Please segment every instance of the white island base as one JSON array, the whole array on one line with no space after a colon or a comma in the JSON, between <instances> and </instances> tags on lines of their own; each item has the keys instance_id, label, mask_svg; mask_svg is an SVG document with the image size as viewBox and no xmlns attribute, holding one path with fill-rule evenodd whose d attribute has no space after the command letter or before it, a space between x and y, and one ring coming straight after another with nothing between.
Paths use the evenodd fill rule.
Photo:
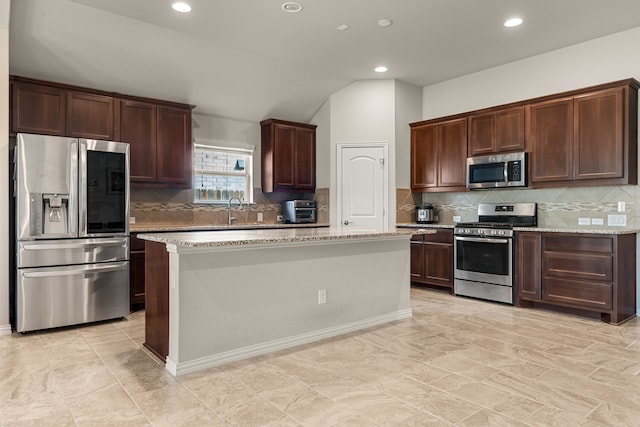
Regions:
<instances>
[{"instance_id":1,"label":"white island base","mask_svg":"<svg viewBox=\"0 0 640 427\"><path fill-rule=\"evenodd\" d=\"M411 317L409 235L388 233L374 237L258 243L217 246L182 246L166 242L169 258L169 297L168 354L165 367L174 375L179 375L385 323ZM322 292L326 291L326 303L319 303ZM159 243L146 242L148 247Z\"/></svg>"}]
</instances>

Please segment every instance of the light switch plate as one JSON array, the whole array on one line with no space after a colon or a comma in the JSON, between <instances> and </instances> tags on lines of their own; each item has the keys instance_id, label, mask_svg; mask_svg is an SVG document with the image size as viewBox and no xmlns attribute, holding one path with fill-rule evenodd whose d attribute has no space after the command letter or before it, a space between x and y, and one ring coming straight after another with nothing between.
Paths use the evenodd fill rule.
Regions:
<instances>
[{"instance_id":1,"label":"light switch plate","mask_svg":"<svg viewBox=\"0 0 640 427\"><path fill-rule=\"evenodd\" d=\"M135 224L136 220L136 218L131 216L130 215L129 222L131 224Z\"/></svg>"},{"instance_id":2,"label":"light switch plate","mask_svg":"<svg viewBox=\"0 0 640 427\"><path fill-rule=\"evenodd\" d=\"M604 225L604 222L603 218L591 218L591 221L592 225Z\"/></svg>"},{"instance_id":3,"label":"light switch plate","mask_svg":"<svg viewBox=\"0 0 640 427\"><path fill-rule=\"evenodd\" d=\"M625 212L626 208L626 203L623 201L619 201L618 204L618 212Z\"/></svg>"},{"instance_id":4,"label":"light switch plate","mask_svg":"<svg viewBox=\"0 0 640 427\"><path fill-rule=\"evenodd\" d=\"M626 215L608 215L608 225L611 226L626 226Z\"/></svg>"},{"instance_id":5,"label":"light switch plate","mask_svg":"<svg viewBox=\"0 0 640 427\"><path fill-rule=\"evenodd\" d=\"M591 225L591 219L589 218L579 218L578 220L578 224L581 225Z\"/></svg>"},{"instance_id":6,"label":"light switch plate","mask_svg":"<svg viewBox=\"0 0 640 427\"><path fill-rule=\"evenodd\" d=\"M456 223L461 221L461 216L453 216L453 222L457 222Z\"/></svg>"},{"instance_id":7,"label":"light switch plate","mask_svg":"<svg viewBox=\"0 0 640 427\"><path fill-rule=\"evenodd\" d=\"M262 212L258 212L257 215L257 220L258 222L262 222L263 220L263 214Z\"/></svg>"}]
</instances>

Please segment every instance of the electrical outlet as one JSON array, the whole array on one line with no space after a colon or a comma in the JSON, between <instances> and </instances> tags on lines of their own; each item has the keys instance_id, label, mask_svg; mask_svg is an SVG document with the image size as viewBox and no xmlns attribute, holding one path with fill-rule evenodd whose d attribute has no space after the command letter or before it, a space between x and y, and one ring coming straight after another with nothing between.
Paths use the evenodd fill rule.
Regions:
<instances>
[{"instance_id":1,"label":"electrical outlet","mask_svg":"<svg viewBox=\"0 0 640 427\"><path fill-rule=\"evenodd\" d=\"M278 222L282 222L283 220L283 215L277 215L276 219L277 219Z\"/></svg>"},{"instance_id":2,"label":"electrical outlet","mask_svg":"<svg viewBox=\"0 0 640 427\"><path fill-rule=\"evenodd\" d=\"M578 220L578 224L581 225L591 225L591 222L590 218L579 218Z\"/></svg>"},{"instance_id":3,"label":"electrical outlet","mask_svg":"<svg viewBox=\"0 0 640 427\"><path fill-rule=\"evenodd\" d=\"M604 225L604 222L603 218L591 218L591 221L592 225Z\"/></svg>"},{"instance_id":4,"label":"electrical outlet","mask_svg":"<svg viewBox=\"0 0 640 427\"><path fill-rule=\"evenodd\" d=\"M130 215L129 222L131 224L135 224L136 220L136 218L135 217L131 217Z\"/></svg>"},{"instance_id":5,"label":"electrical outlet","mask_svg":"<svg viewBox=\"0 0 640 427\"><path fill-rule=\"evenodd\" d=\"M263 220L263 214L262 212L258 212L257 215L257 220L258 222L262 222Z\"/></svg>"},{"instance_id":6,"label":"electrical outlet","mask_svg":"<svg viewBox=\"0 0 640 427\"><path fill-rule=\"evenodd\" d=\"M461 222L461 216L453 216L453 222Z\"/></svg>"},{"instance_id":7,"label":"electrical outlet","mask_svg":"<svg viewBox=\"0 0 640 427\"><path fill-rule=\"evenodd\" d=\"M619 201L618 204L618 212L625 212L626 208L626 203L623 201Z\"/></svg>"},{"instance_id":8,"label":"electrical outlet","mask_svg":"<svg viewBox=\"0 0 640 427\"><path fill-rule=\"evenodd\" d=\"M608 226L626 226L626 215L608 215Z\"/></svg>"},{"instance_id":9,"label":"electrical outlet","mask_svg":"<svg viewBox=\"0 0 640 427\"><path fill-rule=\"evenodd\" d=\"M319 289L318 292L318 304L325 304L327 301L327 290L325 289Z\"/></svg>"}]
</instances>

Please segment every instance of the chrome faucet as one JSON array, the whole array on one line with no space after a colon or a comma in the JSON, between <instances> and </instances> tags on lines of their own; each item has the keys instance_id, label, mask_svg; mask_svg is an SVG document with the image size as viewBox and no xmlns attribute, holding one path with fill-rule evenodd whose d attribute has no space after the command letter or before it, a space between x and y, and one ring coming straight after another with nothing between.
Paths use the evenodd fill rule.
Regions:
<instances>
[{"instance_id":1,"label":"chrome faucet","mask_svg":"<svg viewBox=\"0 0 640 427\"><path fill-rule=\"evenodd\" d=\"M228 225L231 225L233 220L237 219L236 218L231 216L231 203L234 199L238 201L239 205L239 209L241 210L243 206L242 200L238 197L237 196L233 196L229 198L228 203Z\"/></svg>"}]
</instances>

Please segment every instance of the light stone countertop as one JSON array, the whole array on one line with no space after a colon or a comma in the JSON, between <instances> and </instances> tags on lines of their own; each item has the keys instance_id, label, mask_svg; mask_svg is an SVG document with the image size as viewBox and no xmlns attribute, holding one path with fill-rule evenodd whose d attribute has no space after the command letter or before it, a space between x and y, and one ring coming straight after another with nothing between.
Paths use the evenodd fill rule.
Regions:
<instances>
[{"instance_id":1,"label":"light stone countertop","mask_svg":"<svg viewBox=\"0 0 640 427\"><path fill-rule=\"evenodd\" d=\"M296 224L280 223L273 224L259 223L251 224L234 224L230 225L222 224L213 225L163 224L130 224L130 232L135 233L185 231L210 231L233 230L268 229L308 228L330 227L329 223L300 223Z\"/></svg>"},{"instance_id":2,"label":"light stone countertop","mask_svg":"<svg viewBox=\"0 0 640 427\"><path fill-rule=\"evenodd\" d=\"M424 229L412 230L397 228L384 232L368 229L346 229L321 227L323 228L300 228L278 229L207 231L177 232L171 233L139 234L138 238L145 240L174 245L178 247L211 247L257 245L308 242L316 241L360 239L381 239L399 236L409 236L415 234L431 234L437 231Z\"/></svg>"},{"instance_id":3,"label":"light stone countertop","mask_svg":"<svg viewBox=\"0 0 640 427\"><path fill-rule=\"evenodd\" d=\"M620 227L598 228L549 227L514 227L514 231L523 232L535 232L558 233L588 234L605 234L612 235L635 234L640 232L640 229Z\"/></svg>"},{"instance_id":4,"label":"light stone countertop","mask_svg":"<svg viewBox=\"0 0 640 427\"><path fill-rule=\"evenodd\" d=\"M445 224L435 223L429 224L409 223L399 223L395 226L401 228L430 228L439 229L446 228L450 229L454 228L454 224Z\"/></svg>"},{"instance_id":5,"label":"light stone countertop","mask_svg":"<svg viewBox=\"0 0 640 427\"><path fill-rule=\"evenodd\" d=\"M597 228L549 227L514 227L514 231L533 232L562 233L589 234L605 234L614 235L633 234L640 233L640 229L621 227ZM395 224L399 228L417 229L430 228L453 228L456 226L452 224L427 224L407 223Z\"/></svg>"}]
</instances>

